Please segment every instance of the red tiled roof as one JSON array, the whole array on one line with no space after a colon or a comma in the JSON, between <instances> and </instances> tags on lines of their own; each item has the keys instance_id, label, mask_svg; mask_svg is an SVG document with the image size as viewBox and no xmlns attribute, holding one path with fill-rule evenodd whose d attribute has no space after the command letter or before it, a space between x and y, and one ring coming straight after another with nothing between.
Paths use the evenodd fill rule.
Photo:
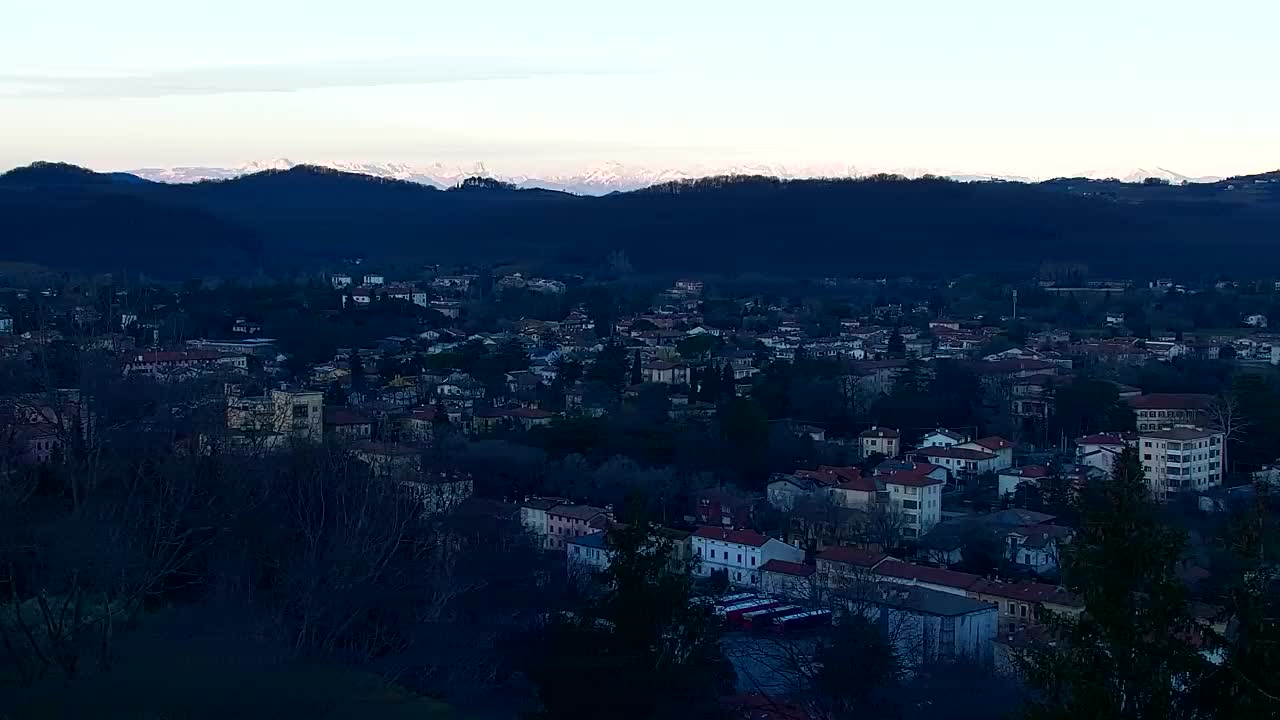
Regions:
<instances>
[{"instance_id":1,"label":"red tiled roof","mask_svg":"<svg viewBox=\"0 0 1280 720\"><path fill-rule=\"evenodd\" d=\"M1012 448L1016 445L1013 442L998 436L991 436L974 441L975 443L993 451Z\"/></svg>"},{"instance_id":2,"label":"red tiled roof","mask_svg":"<svg viewBox=\"0 0 1280 720\"><path fill-rule=\"evenodd\" d=\"M888 560L875 567L875 572L885 576L969 591L975 584L984 581L980 576L941 568L935 568L917 565L895 560Z\"/></svg>"},{"instance_id":3,"label":"red tiled roof","mask_svg":"<svg viewBox=\"0 0 1280 720\"><path fill-rule=\"evenodd\" d=\"M1127 401L1134 409L1176 410L1203 410L1208 408L1213 400L1213 395L1190 393L1154 393L1131 398Z\"/></svg>"},{"instance_id":4,"label":"red tiled roof","mask_svg":"<svg viewBox=\"0 0 1280 720\"><path fill-rule=\"evenodd\" d=\"M753 530L746 529L734 530L709 526L702 526L693 535L701 538L757 547L761 547L768 542L769 538Z\"/></svg>"},{"instance_id":5,"label":"red tiled roof","mask_svg":"<svg viewBox=\"0 0 1280 720\"><path fill-rule=\"evenodd\" d=\"M864 431L859 434L859 438L898 438L901 434L896 430L885 428L873 428Z\"/></svg>"},{"instance_id":6,"label":"red tiled roof","mask_svg":"<svg viewBox=\"0 0 1280 720\"><path fill-rule=\"evenodd\" d=\"M1076 444L1103 445L1109 445L1120 446L1125 444L1124 440L1120 437L1116 435L1106 434L1093 434L1076 439Z\"/></svg>"},{"instance_id":7,"label":"red tiled roof","mask_svg":"<svg viewBox=\"0 0 1280 720\"><path fill-rule=\"evenodd\" d=\"M816 470L798 469L792 474L798 478L806 478L814 480L817 483L824 486L833 485L839 482L839 478L833 473L823 469Z\"/></svg>"},{"instance_id":8,"label":"red tiled roof","mask_svg":"<svg viewBox=\"0 0 1280 720\"><path fill-rule=\"evenodd\" d=\"M1027 582L1008 583L1003 581L978 578L978 582L967 589L971 592L999 597L1007 599L1032 603L1041 603L1051 601L1070 603L1069 596L1059 594L1059 587L1043 583Z\"/></svg>"},{"instance_id":9,"label":"red tiled roof","mask_svg":"<svg viewBox=\"0 0 1280 720\"><path fill-rule=\"evenodd\" d=\"M801 563L791 562L778 559L772 559L761 566L761 570L765 572L771 572L799 577L809 577L815 573L816 569L812 566Z\"/></svg>"},{"instance_id":10,"label":"red tiled roof","mask_svg":"<svg viewBox=\"0 0 1280 720\"><path fill-rule=\"evenodd\" d=\"M932 478L928 475L942 467L937 465L928 463L900 463L892 461L887 461L876 468L875 476L881 478L884 482L899 485L920 487L940 484L944 484L945 480Z\"/></svg>"},{"instance_id":11,"label":"red tiled roof","mask_svg":"<svg viewBox=\"0 0 1280 720\"><path fill-rule=\"evenodd\" d=\"M836 489L869 493L879 491L879 486L873 478L860 476L855 478L847 480L836 485Z\"/></svg>"},{"instance_id":12,"label":"red tiled roof","mask_svg":"<svg viewBox=\"0 0 1280 720\"><path fill-rule=\"evenodd\" d=\"M855 466L838 466L820 465L818 470L831 473L845 481L850 481L858 479L862 477L861 469Z\"/></svg>"},{"instance_id":13,"label":"red tiled roof","mask_svg":"<svg viewBox=\"0 0 1280 720\"><path fill-rule=\"evenodd\" d=\"M887 558L884 553L851 547L839 546L829 548L817 554L815 558L827 561L867 568L873 568Z\"/></svg>"}]
</instances>

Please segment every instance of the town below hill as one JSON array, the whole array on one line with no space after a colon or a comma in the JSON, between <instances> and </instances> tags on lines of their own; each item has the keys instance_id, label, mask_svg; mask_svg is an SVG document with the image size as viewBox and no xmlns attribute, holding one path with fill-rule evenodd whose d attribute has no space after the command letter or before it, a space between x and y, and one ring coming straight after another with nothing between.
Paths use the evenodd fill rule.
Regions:
<instances>
[{"instance_id":1,"label":"town below hill","mask_svg":"<svg viewBox=\"0 0 1280 720\"><path fill-rule=\"evenodd\" d=\"M1154 718L1170 707L1266 708L1278 675L1261 659L1275 643L1280 417L1280 280L1250 276L1100 274L1082 263L1042 262L1032 278L966 273L939 277L634 275L617 255L608 274L338 260L301 277L155 283L133 274L61 273L7 266L0 285L0 590L0 692L26 715L82 715L86 697L145 716L275 696L274 686L227 693L249 673L325 686L324 703L370 718L408 706L429 716L580 717L627 697L626 717L959 718L1080 705L1051 691L1122 676ZM165 694L140 692L158 667L224 667L245 672L201 674ZM411 196L476 198L477 206L519 191L479 184L450 191L390 187ZM1119 717L1106 694L1093 708L1054 716ZM695 193L791 193L783 188L690 189ZM210 188L250 204L254 192L221 183ZM381 187L359 202L387 203Z\"/></svg>"}]
</instances>

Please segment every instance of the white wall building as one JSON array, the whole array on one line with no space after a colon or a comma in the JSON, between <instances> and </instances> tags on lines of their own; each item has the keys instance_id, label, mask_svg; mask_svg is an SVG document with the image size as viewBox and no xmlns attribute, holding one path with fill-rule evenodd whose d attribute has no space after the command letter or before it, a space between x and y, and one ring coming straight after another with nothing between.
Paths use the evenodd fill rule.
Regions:
<instances>
[{"instance_id":1,"label":"white wall building","mask_svg":"<svg viewBox=\"0 0 1280 720\"><path fill-rule=\"evenodd\" d=\"M752 530L732 530L708 526L704 526L694 533L691 539L693 556L698 563L697 573L706 578L717 572L725 572L730 584L742 586L759 586L761 582L760 568L770 560L780 560L799 563L804 561L804 551L779 540L770 538Z\"/></svg>"},{"instance_id":2,"label":"white wall building","mask_svg":"<svg viewBox=\"0 0 1280 720\"><path fill-rule=\"evenodd\" d=\"M907 462L886 462L877 467L875 478L878 483L882 483L894 508L902 513L905 522L904 535L910 539L922 536L941 520L941 496L948 472L945 468L927 463Z\"/></svg>"},{"instance_id":3,"label":"white wall building","mask_svg":"<svg viewBox=\"0 0 1280 720\"><path fill-rule=\"evenodd\" d=\"M920 448L941 447L950 447L965 442L966 438L958 433L943 429L938 429L923 436L920 442Z\"/></svg>"},{"instance_id":4,"label":"white wall building","mask_svg":"<svg viewBox=\"0 0 1280 720\"><path fill-rule=\"evenodd\" d=\"M1202 492L1221 485L1223 480L1224 436L1222 432L1186 426L1176 426L1167 430L1146 431L1140 434L1138 449L1152 496L1158 500L1167 499L1181 492Z\"/></svg>"},{"instance_id":5,"label":"white wall building","mask_svg":"<svg viewBox=\"0 0 1280 720\"><path fill-rule=\"evenodd\" d=\"M946 468L953 477L970 477L999 470L1000 459L998 455L984 450L977 450L956 445L948 447L930 447L922 448L914 454L923 457L930 463Z\"/></svg>"}]
</instances>

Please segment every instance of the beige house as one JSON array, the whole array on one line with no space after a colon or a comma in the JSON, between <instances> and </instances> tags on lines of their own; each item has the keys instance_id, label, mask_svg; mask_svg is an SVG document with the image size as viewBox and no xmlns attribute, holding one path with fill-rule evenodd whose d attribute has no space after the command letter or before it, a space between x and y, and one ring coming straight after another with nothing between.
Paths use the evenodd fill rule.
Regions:
<instances>
[{"instance_id":1,"label":"beige house","mask_svg":"<svg viewBox=\"0 0 1280 720\"><path fill-rule=\"evenodd\" d=\"M859 434L859 444L862 457L868 457L873 454L878 453L890 458L896 457L900 452L900 433L896 430L885 428L873 427Z\"/></svg>"}]
</instances>

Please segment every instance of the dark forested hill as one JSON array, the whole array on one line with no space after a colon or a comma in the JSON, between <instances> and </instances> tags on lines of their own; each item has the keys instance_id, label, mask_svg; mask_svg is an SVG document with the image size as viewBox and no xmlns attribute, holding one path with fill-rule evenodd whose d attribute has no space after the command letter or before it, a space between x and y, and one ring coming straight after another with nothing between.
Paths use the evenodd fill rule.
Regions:
<instances>
[{"instance_id":1,"label":"dark forested hill","mask_svg":"<svg viewBox=\"0 0 1280 720\"><path fill-rule=\"evenodd\" d=\"M98 174L68 165L41 164L0 175L0 258L74 269L137 270L164 277L243 272L259 268L315 267L345 256L439 262L486 261L496 257L553 260L576 266L593 265L613 251L624 251L638 270L767 271L834 274L1032 269L1044 260L1080 261L1099 271L1280 273L1280 181L1271 175L1199 186L1143 186L1075 179L1038 184L895 179L784 181L767 178L715 178L599 197L581 197L545 190L525 190L477 179L451 191L312 167L260 173L228 181L166 186L116 174Z\"/></svg>"}]
</instances>

